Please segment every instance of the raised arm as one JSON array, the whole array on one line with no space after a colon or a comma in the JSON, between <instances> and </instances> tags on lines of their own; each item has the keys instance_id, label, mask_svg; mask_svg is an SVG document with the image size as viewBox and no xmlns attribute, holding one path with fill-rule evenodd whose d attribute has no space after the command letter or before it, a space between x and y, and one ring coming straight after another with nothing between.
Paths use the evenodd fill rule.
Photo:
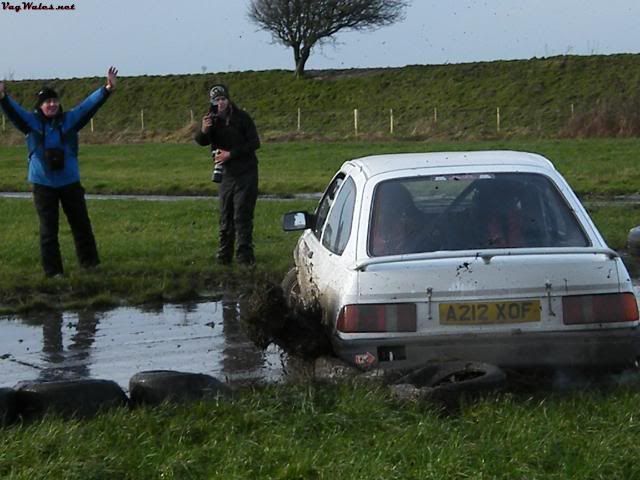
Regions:
<instances>
[{"instance_id":1,"label":"raised arm","mask_svg":"<svg viewBox=\"0 0 640 480\"><path fill-rule=\"evenodd\" d=\"M20 105L8 96L6 92L5 81L0 81L0 105L10 121L13 123L16 128L26 135L32 130L37 130L41 128L33 113L26 110Z\"/></svg>"},{"instance_id":2,"label":"raised arm","mask_svg":"<svg viewBox=\"0 0 640 480\"><path fill-rule=\"evenodd\" d=\"M108 69L106 81L106 85L100 88L91 94L79 104L66 114L64 130L81 130L97 112L104 103L108 97L115 89L117 81L117 69L113 66Z\"/></svg>"}]
</instances>

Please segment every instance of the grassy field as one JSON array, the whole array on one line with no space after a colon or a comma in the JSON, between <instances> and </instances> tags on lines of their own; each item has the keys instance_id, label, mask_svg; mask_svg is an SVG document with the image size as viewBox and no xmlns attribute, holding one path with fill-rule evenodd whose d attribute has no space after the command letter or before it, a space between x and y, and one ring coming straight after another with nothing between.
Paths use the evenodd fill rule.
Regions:
<instances>
[{"instance_id":1,"label":"grassy field","mask_svg":"<svg viewBox=\"0 0 640 480\"><path fill-rule=\"evenodd\" d=\"M152 301L177 301L205 294L218 294L227 288L235 288L254 281L279 281L292 264L292 251L299 234L283 232L280 227L282 214L287 211L301 209L313 210L315 201L285 200L259 202L256 212L255 227L257 270L249 277L243 269L220 267L215 263L217 212L214 201L200 200L186 200L175 202L161 202L106 200L89 201L89 208L103 264L95 271L86 272L77 266L71 237L67 224L63 222L60 235L66 275L63 279L45 279L39 266L37 218L30 200L0 199L0 209L6 222L0 234L0 313L40 308L60 307L109 306L123 302L137 304ZM628 230L638 223L640 207L614 206L592 208L592 216L610 245L616 249L624 249Z\"/></svg>"},{"instance_id":2,"label":"grassy field","mask_svg":"<svg viewBox=\"0 0 640 480\"><path fill-rule=\"evenodd\" d=\"M97 270L86 272L78 267L68 225L63 221L60 236L66 275L61 279L44 279L39 262L37 217L29 200L0 199L0 209L6 222L0 234L0 310L9 311L56 306L113 305L123 301L138 303L153 301L177 301L203 294L214 294L248 281L246 271L218 266L215 261L217 242L217 209L213 200L189 200L174 202L158 202L110 200L90 201L89 206L102 263ZM284 212L301 208L313 209L313 201L265 201L258 204L255 218L256 254L258 263L254 281L267 280L279 281L292 263L291 253L298 236L281 231L281 217Z\"/></svg>"},{"instance_id":3,"label":"grassy field","mask_svg":"<svg viewBox=\"0 0 640 480\"><path fill-rule=\"evenodd\" d=\"M206 105L206 91L215 80L230 84L233 99L253 114L264 139L303 136L343 139L353 136L353 108L359 108L362 136L390 141L265 143L260 152L261 192L282 195L321 191L340 164L349 158L377 153L501 148L545 153L582 197L638 194L640 140L536 140L543 137L577 134L570 113L575 106L575 120L600 118L590 135L633 135L636 97L640 83L640 55L611 56L572 57L359 71L319 72L300 82L286 71L127 78L125 72L118 92L95 117L96 134L84 129L81 162L84 185L90 193L214 194L207 151L189 142L190 113L198 119ZM397 403L382 388L348 384L278 386L244 392L236 401L111 412L88 421L66 421L56 418L2 429L0 437L0 479L198 479L202 478L345 479L361 478L410 479L640 479L638 403L640 398L637 387L567 394L502 395L464 406L457 415L444 416L429 406ZM291 263L291 250L298 236L280 231L280 217L284 211L315 206L311 201L260 202L256 213L257 269L255 273L215 266L217 210L213 201L150 202L117 200L88 202L103 263L97 271L88 273L77 269L67 225L63 220L61 238L67 276L45 281L38 262L37 221L30 201L0 199L0 310L5 311L174 300L218 292L250 281L279 280ZM0 132L1 190L27 191L25 149L19 134L9 128ZM589 211L612 248L623 249L628 229L640 223L638 207L593 207ZM53 81L68 108L103 81L95 78ZM28 106L42 81L8 82L9 93ZM112 139L162 141L154 144L86 145ZM388 107L382 100L392 98L397 132L388 134ZM302 132L296 132L296 109L303 110ZM496 108L501 107L502 131L496 132ZM139 128L142 109L147 123L144 132ZM432 140L403 142L402 137ZM468 139L444 143L443 138Z\"/></svg>"},{"instance_id":4,"label":"grassy field","mask_svg":"<svg viewBox=\"0 0 640 480\"><path fill-rule=\"evenodd\" d=\"M552 160L580 196L607 196L633 194L640 192L640 139L628 139L553 140L523 141L516 140L465 142L406 141L402 142L301 142L267 143L258 151L260 162L260 193L283 195L322 191L339 166L349 158L384 153L478 150L495 149L519 150L543 154ZM89 193L215 194L216 188L210 180L212 166L207 149L193 144L180 144L85 145L81 147L81 170L85 187ZM0 147L3 174L0 180L0 191L25 191L30 188L26 180L26 152L24 146Z\"/></svg>"},{"instance_id":5,"label":"grassy field","mask_svg":"<svg viewBox=\"0 0 640 480\"><path fill-rule=\"evenodd\" d=\"M217 203L212 200L188 200L168 203L116 200L89 201L89 207L103 263L98 271L87 273L77 268L68 226L62 220L61 239L67 277L57 280L45 280L39 267L37 217L29 200L0 199L0 208L5 227L0 232L0 312L52 306L112 305L122 301L133 303L187 298L203 292L217 292L247 276L234 270L222 269L215 264L214 255L217 245ZM622 140L567 140L454 143L415 142L379 143L332 143L302 142L266 144L261 151L260 192L285 196L297 193L321 191L342 162L350 158L377 153L452 150L472 150L494 148L541 152L551 159L583 198L636 194L640 176L636 152L640 150L640 139ZM83 147L82 168L85 188L91 193L215 194L216 186L209 181L211 167L205 149L194 145L168 144L92 145ZM277 281L291 264L291 253L298 235L281 232L281 216L286 211L302 208L313 210L315 201L260 201L256 214L255 233L258 262L257 276ZM636 207L592 207L593 217L612 248L624 249L628 230L640 223L640 212ZM0 180L0 190L26 191L24 147L0 147L5 175Z\"/></svg>"},{"instance_id":6,"label":"grassy field","mask_svg":"<svg viewBox=\"0 0 640 480\"><path fill-rule=\"evenodd\" d=\"M618 388L608 393L537 394L531 397L503 395L464 405L458 415L444 416L432 407L418 404L398 404L382 388L345 384L337 386L310 385L295 387L270 387L263 391L246 391L236 402L207 403L108 413L89 421L64 421L53 417L37 423L3 430L0 439L0 477L7 480L66 479L264 479L506 479L640 479L639 448L640 422L636 411L640 395L632 389Z\"/></svg>"},{"instance_id":7,"label":"grassy field","mask_svg":"<svg viewBox=\"0 0 640 480\"><path fill-rule=\"evenodd\" d=\"M617 387L607 392L588 391L565 394L497 395L476 403L465 403L459 413L448 417L429 405L397 403L382 387L345 383L336 386L315 384L272 386L265 389L244 390L236 401L108 412L86 422L51 418L1 429L0 441L0 479L184 479L217 478L332 479L371 478L412 479L473 478L581 479L640 478L637 407L640 397L637 387ZM217 209L214 199L161 202L126 200L89 200L89 208L103 262L97 271L85 272L77 268L68 226L62 221L61 240L67 275L61 279L44 279L39 265L36 215L31 200L0 198L0 210L4 223L0 236L0 308L5 312L47 308L75 308L186 299L201 295L216 295L228 288L242 288L253 282L278 281L292 263L291 251L299 235L280 231L281 214L290 210L315 208L315 201L293 200L260 201L256 213L255 231L258 263L255 273L215 265ZM340 163L350 157L382 152L492 148L519 149L546 153L584 197L637 193L636 140L566 141L535 142L419 143L293 143L266 145L261 154L261 191L283 195L321 190ZM216 189L209 181L210 168L204 151L193 145L167 145L85 146L82 167L88 192L149 193L194 193L211 195ZM621 205L590 207L590 213L611 247L623 249L628 229L638 224L640 208ZM24 147L3 147L0 151L4 164L3 189L25 190Z\"/></svg>"}]
</instances>

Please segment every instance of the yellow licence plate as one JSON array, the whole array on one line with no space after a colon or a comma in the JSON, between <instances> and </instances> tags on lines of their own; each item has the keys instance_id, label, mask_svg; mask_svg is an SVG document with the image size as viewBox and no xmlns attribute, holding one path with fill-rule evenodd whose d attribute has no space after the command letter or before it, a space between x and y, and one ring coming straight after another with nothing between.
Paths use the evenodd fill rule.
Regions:
<instances>
[{"instance_id":1,"label":"yellow licence plate","mask_svg":"<svg viewBox=\"0 0 640 480\"><path fill-rule=\"evenodd\" d=\"M540 302L537 300L527 300L525 301L494 302L454 303L444 303L439 305L439 310L440 324L451 325L469 325L535 322L540 321Z\"/></svg>"}]
</instances>

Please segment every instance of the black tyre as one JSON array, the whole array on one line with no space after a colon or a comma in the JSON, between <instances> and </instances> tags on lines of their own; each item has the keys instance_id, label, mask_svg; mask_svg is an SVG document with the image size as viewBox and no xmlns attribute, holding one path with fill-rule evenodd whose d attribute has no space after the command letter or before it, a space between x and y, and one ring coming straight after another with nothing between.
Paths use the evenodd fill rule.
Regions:
<instances>
[{"instance_id":1,"label":"black tyre","mask_svg":"<svg viewBox=\"0 0 640 480\"><path fill-rule=\"evenodd\" d=\"M52 412L67 417L91 417L100 411L116 407L122 407L128 405L128 398L120 386L115 382L109 380L91 379L46 382L22 382L16 386L19 414L26 418L42 415L46 412Z\"/></svg>"},{"instance_id":2,"label":"black tyre","mask_svg":"<svg viewBox=\"0 0 640 480\"><path fill-rule=\"evenodd\" d=\"M205 374L181 372L167 370L141 371L130 378L129 385L129 392L132 405L156 405L166 402L177 402L192 401L204 398L229 397L231 390L222 382L211 376Z\"/></svg>"},{"instance_id":3,"label":"black tyre","mask_svg":"<svg viewBox=\"0 0 640 480\"><path fill-rule=\"evenodd\" d=\"M408 385L413 386L412 397L441 402L446 408L455 408L459 403L460 397L473 398L483 394L500 390L506 385L506 375L504 371L495 365L479 362L469 362L458 361L427 365L402 377L395 382L396 385Z\"/></svg>"},{"instance_id":4,"label":"black tyre","mask_svg":"<svg viewBox=\"0 0 640 480\"><path fill-rule=\"evenodd\" d=\"M8 388L0 388L0 426L8 425L14 422L17 418L18 414L17 395L14 389Z\"/></svg>"},{"instance_id":5,"label":"black tyre","mask_svg":"<svg viewBox=\"0 0 640 480\"><path fill-rule=\"evenodd\" d=\"M464 392L488 391L501 388L505 385L506 379L506 374L502 369L494 365L480 362L449 362L441 365L426 386L441 390Z\"/></svg>"}]
</instances>

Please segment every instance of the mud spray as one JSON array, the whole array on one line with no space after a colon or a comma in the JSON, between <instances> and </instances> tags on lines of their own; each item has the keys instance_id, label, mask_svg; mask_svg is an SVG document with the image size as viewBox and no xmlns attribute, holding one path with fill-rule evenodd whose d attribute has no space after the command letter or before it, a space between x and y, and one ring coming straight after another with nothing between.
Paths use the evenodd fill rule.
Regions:
<instances>
[{"instance_id":1,"label":"mud spray","mask_svg":"<svg viewBox=\"0 0 640 480\"><path fill-rule=\"evenodd\" d=\"M288 306L281 286L271 283L262 283L254 285L240 296L240 318L247 335L254 344L260 348L265 349L272 343L278 346L288 354L307 360L313 360L320 357L332 354L332 348L326 328L322 324L321 310L317 307Z\"/></svg>"}]
</instances>

